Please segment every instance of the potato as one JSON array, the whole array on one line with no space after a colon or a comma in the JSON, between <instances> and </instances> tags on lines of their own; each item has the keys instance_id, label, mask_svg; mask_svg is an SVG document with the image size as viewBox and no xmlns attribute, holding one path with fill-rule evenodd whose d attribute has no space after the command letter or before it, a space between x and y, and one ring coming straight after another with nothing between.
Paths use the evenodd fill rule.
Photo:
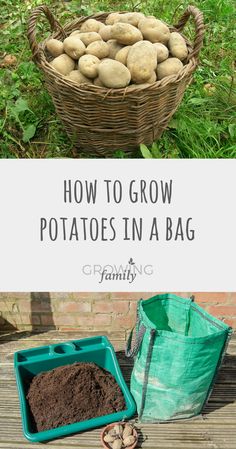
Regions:
<instances>
[{"instance_id":1,"label":"potato","mask_svg":"<svg viewBox=\"0 0 236 449\"><path fill-rule=\"evenodd\" d=\"M128 54L130 49L133 46L126 46L124 47L116 53L115 59L125 65L126 65L127 61Z\"/></svg>"},{"instance_id":2,"label":"potato","mask_svg":"<svg viewBox=\"0 0 236 449\"><path fill-rule=\"evenodd\" d=\"M63 46L65 53L74 59L79 59L85 52L86 48L83 42L75 35L74 36L70 36L64 40Z\"/></svg>"},{"instance_id":3,"label":"potato","mask_svg":"<svg viewBox=\"0 0 236 449\"><path fill-rule=\"evenodd\" d=\"M113 12L115 13L110 13L107 17L105 22L107 26L108 25L113 25L115 23L115 19L116 21L119 17L121 15L117 12Z\"/></svg>"},{"instance_id":4,"label":"potato","mask_svg":"<svg viewBox=\"0 0 236 449\"><path fill-rule=\"evenodd\" d=\"M99 27L99 31L97 32L100 32L100 30L103 30L101 29L106 28L107 25L105 23L101 22L99 22L100 26Z\"/></svg>"},{"instance_id":5,"label":"potato","mask_svg":"<svg viewBox=\"0 0 236 449\"><path fill-rule=\"evenodd\" d=\"M54 59L50 64L53 68L63 75L68 75L73 69L74 71L75 64L74 60L69 56L66 54L62 54Z\"/></svg>"},{"instance_id":6,"label":"potato","mask_svg":"<svg viewBox=\"0 0 236 449\"><path fill-rule=\"evenodd\" d=\"M108 434L114 437L116 436L116 430L115 432L114 427L112 427L108 432Z\"/></svg>"},{"instance_id":7,"label":"potato","mask_svg":"<svg viewBox=\"0 0 236 449\"><path fill-rule=\"evenodd\" d=\"M104 40L102 41L107 41L111 39L111 28L112 26L110 25L106 25L108 26L105 26L99 30L99 33L101 37Z\"/></svg>"},{"instance_id":8,"label":"potato","mask_svg":"<svg viewBox=\"0 0 236 449\"><path fill-rule=\"evenodd\" d=\"M90 54L98 57L99 59L106 58L109 54L110 49L107 43L102 41L97 41L90 43L86 49L86 54Z\"/></svg>"},{"instance_id":9,"label":"potato","mask_svg":"<svg viewBox=\"0 0 236 449\"><path fill-rule=\"evenodd\" d=\"M99 64L98 69L99 77L104 86L110 88L121 88L126 87L129 83L131 79L131 76L129 71L126 66L119 62L114 60L105 60L107 61L103 61Z\"/></svg>"},{"instance_id":10,"label":"potato","mask_svg":"<svg viewBox=\"0 0 236 449\"><path fill-rule=\"evenodd\" d=\"M177 58L182 61L187 58L188 52L188 51L186 43L184 38L177 32L172 32L170 35L170 36L168 44L169 49L172 56Z\"/></svg>"},{"instance_id":11,"label":"potato","mask_svg":"<svg viewBox=\"0 0 236 449\"><path fill-rule=\"evenodd\" d=\"M127 437L123 440L123 445L126 447L133 445L135 442L135 437L132 435L131 435Z\"/></svg>"},{"instance_id":12,"label":"potato","mask_svg":"<svg viewBox=\"0 0 236 449\"><path fill-rule=\"evenodd\" d=\"M84 33L80 33L78 36L84 44L86 46L87 46L91 43L95 41L101 40L102 39L100 35L101 34L99 34L95 32L88 32Z\"/></svg>"},{"instance_id":13,"label":"potato","mask_svg":"<svg viewBox=\"0 0 236 449\"><path fill-rule=\"evenodd\" d=\"M68 78L80 84L91 84L92 80L88 78L83 75L79 70L72 70L67 77Z\"/></svg>"},{"instance_id":14,"label":"potato","mask_svg":"<svg viewBox=\"0 0 236 449\"><path fill-rule=\"evenodd\" d=\"M150 77L147 81L148 84L154 84L152 83L156 82L157 76L155 71L153 71Z\"/></svg>"},{"instance_id":15,"label":"potato","mask_svg":"<svg viewBox=\"0 0 236 449\"><path fill-rule=\"evenodd\" d=\"M138 27L142 33L144 38L148 40L153 43L159 42L160 43L166 44L169 40L170 36L170 32L168 27L164 23L157 19L148 18L144 18L139 21Z\"/></svg>"},{"instance_id":16,"label":"potato","mask_svg":"<svg viewBox=\"0 0 236 449\"><path fill-rule=\"evenodd\" d=\"M78 67L80 72L85 76L89 78L96 78L98 75L98 67L100 63L100 61L96 56L92 55L83 55L79 60Z\"/></svg>"},{"instance_id":17,"label":"potato","mask_svg":"<svg viewBox=\"0 0 236 449\"><path fill-rule=\"evenodd\" d=\"M111 29L111 34L113 39L116 39L119 44L127 45L131 45L139 41L143 40L142 32L132 25L124 23L119 23L119 22L115 24L114 24Z\"/></svg>"},{"instance_id":18,"label":"potato","mask_svg":"<svg viewBox=\"0 0 236 449\"><path fill-rule=\"evenodd\" d=\"M101 87L105 87L101 81L99 77L96 77L93 82L94 84L95 85Z\"/></svg>"},{"instance_id":19,"label":"potato","mask_svg":"<svg viewBox=\"0 0 236 449\"><path fill-rule=\"evenodd\" d=\"M69 35L71 36L78 35L82 32L80 30L76 30L74 31Z\"/></svg>"},{"instance_id":20,"label":"potato","mask_svg":"<svg viewBox=\"0 0 236 449\"><path fill-rule=\"evenodd\" d=\"M136 27L137 27L140 20L145 17L143 13L137 12L132 12L128 13L120 14L120 17L117 18L118 22L124 23L128 23Z\"/></svg>"},{"instance_id":21,"label":"potato","mask_svg":"<svg viewBox=\"0 0 236 449\"><path fill-rule=\"evenodd\" d=\"M173 57L171 58L169 58L163 62L157 65L157 79L160 80L167 76L173 75L178 73L183 67L183 63L178 59Z\"/></svg>"},{"instance_id":22,"label":"potato","mask_svg":"<svg viewBox=\"0 0 236 449\"><path fill-rule=\"evenodd\" d=\"M156 51L154 47L150 42L146 41L142 41L133 45L129 51L127 59L127 66L130 71L131 75L133 81L137 83L145 83L149 80L157 66Z\"/></svg>"},{"instance_id":23,"label":"potato","mask_svg":"<svg viewBox=\"0 0 236 449\"><path fill-rule=\"evenodd\" d=\"M124 428L122 438L124 439L129 436L133 434L133 427L131 425L127 424L126 424Z\"/></svg>"},{"instance_id":24,"label":"potato","mask_svg":"<svg viewBox=\"0 0 236 449\"><path fill-rule=\"evenodd\" d=\"M123 429L122 425L118 424L117 423L114 427L114 431L117 433L115 434L121 436L123 433Z\"/></svg>"},{"instance_id":25,"label":"potato","mask_svg":"<svg viewBox=\"0 0 236 449\"><path fill-rule=\"evenodd\" d=\"M109 443L113 442L115 438L108 434L104 436L104 442Z\"/></svg>"},{"instance_id":26,"label":"potato","mask_svg":"<svg viewBox=\"0 0 236 449\"><path fill-rule=\"evenodd\" d=\"M54 58L62 54L63 54L64 51L63 46L63 42L60 41L56 39L49 39L46 43L46 47L49 52Z\"/></svg>"},{"instance_id":27,"label":"potato","mask_svg":"<svg viewBox=\"0 0 236 449\"><path fill-rule=\"evenodd\" d=\"M167 47L164 45L160 43L154 43L153 45L157 52L157 61L158 63L162 62L167 59L169 55L169 51Z\"/></svg>"},{"instance_id":28,"label":"potato","mask_svg":"<svg viewBox=\"0 0 236 449\"><path fill-rule=\"evenodd\" d=\"M110 39L112 40L108 40L107 43L109 47L109 58L114 59L115 59L116 55L120 49L121 50L123 47L123 45L116 43L118 42L114 39Z\"/></svg>"},{"instance_id":29,"label":"potato","mask_svg":"<svg viewBox=\"0 0 236 449\"><path fill-rule=\"evenodd\" d=\"M122 441L119 439L117 439L112 443L111 444L112 449L121 449L122 447Z\"/></svg>"},{"instance_id":30,"label":"potato","mask_svg":"<svg viewBox=\"0 0 236 449\"><path fill-rule=\"evenodd\" d=\"M83 32L98 32L100 28L100 22L96 20L91 18L91 19L86 20L82 25L80 29L82 33Z\"/></svg>"}]
</instances>

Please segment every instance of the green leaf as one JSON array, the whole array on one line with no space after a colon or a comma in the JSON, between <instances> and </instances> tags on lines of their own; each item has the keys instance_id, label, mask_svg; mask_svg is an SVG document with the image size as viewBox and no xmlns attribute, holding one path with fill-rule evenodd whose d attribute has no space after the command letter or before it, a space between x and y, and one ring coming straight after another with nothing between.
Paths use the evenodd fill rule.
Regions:
<instances>
[{"instance_id":1,"label":"green leaf","mask_svg":"<svg viewBox=\"0 0 236 449\"><path fill-rule=\"evenodd\" d=\"M152 154L151 153L147 147L146 145L142 144L141 143L140 148L141 152L143 157L146 158L152 158Z\"/></svg>"},{"instance_id":2,"label":"green leaf","mask_svg":"<svg viewBox=\"0 0 236 449\"><path fill-rule=\"evenodd\" d=\"M172 119L168 125L168 128L173 129L178 129L178 125L179 125L178 121L176 119Z\"/></svg>"},{"instance_id":3,"label":"green leaf","mask_svg":"<svg viewBox=\"0 0 236 449\"><path fill-rule=\"evenodd\" d=\"M36 126L34 124L30 124L24 128L23 133L23 142L25 143L29 141L35 134L36 130Z\"/></svg>"},{"instance_id":4,"label":"green leaf","mask_svg":"<svg viewBox=\"0 0 236 449\"><path fill-rule=\"evenodd\" d=\"M32 111L29 108L27 101L22 98L20 98L15 102L14 109L14 110L17 115L22 112L24 112L28 110L28 111Z\"/></svg>"},{"instance_id":5,"label":"green leaf","mask_svg":"<svg viewBox=\"0 0 236 449\"><path fill-rule=\"evenodd\" d=\"M234 138L236 135L236 124L231 124L228 126L228 130L231 138Z\"/></svg>"},{"instance_id":6,"label":"green leaf","mask_svg":"<svg viewBox=\"0 0 236 449\"><path fill-rule=\"evenodd\" d=\"M189 104L197 105L201 105L205 103L207 100L204 98L198 98L194 97L189 100Z\"/></svg>"},{"instance_id":7,"label":"green leaf","mask_svg":"<svg viewBox=\"0 0 236 449\"><path fill-rule=\"evenodd\" d=\"M114 158L125 158L126 156L125 152L122 150L116 150L114 153Z\"/></svg>"},{"instance_id":8,"label":"green leaf","mask_svg":"<svg viewBox=\"0 0 236 449\"><path fill-rule=\"evenodd\" d=\"M162 154L157 143L158 142L154 142L152 146L151 151L152 157L158 159L158 158L162 158Z\"/></svg>"}]
</instances>

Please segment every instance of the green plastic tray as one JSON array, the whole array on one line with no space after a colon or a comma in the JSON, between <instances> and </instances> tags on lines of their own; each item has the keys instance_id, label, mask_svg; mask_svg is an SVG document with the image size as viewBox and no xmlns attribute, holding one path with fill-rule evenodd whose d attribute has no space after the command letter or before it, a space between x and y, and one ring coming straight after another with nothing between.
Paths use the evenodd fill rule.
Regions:
<instances>
[{"instance_id":1,"label":"green plastic tray","mask_svg":"<svg viewBox=\"0 0 236 449\"><path fill-rule=\"evenodd\" d=\"M19 396L24 436L31 442L36 442L47 441L97 427L106 425L113 422L131 418L134 414L136 410L136 405L125 382L120 369L113 347L107 338L103 336L77 340L20 351L14 354L14 366ZM75 423L50 430L39 432L35 432L31 413L26 399L27 391L27 381L39 373L51 370L57 367L73 363L75 362L93 362L110 372L114 376L122 391L126 402L126 409L123 411Z\"/></svg>"}]
</instances>

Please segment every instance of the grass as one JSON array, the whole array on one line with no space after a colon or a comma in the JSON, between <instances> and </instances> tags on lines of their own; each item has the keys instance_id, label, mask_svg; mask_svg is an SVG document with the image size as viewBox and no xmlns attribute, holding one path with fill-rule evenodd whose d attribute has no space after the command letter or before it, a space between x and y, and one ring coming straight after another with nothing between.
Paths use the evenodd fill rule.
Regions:
<instances>
[{"instance_id":1,"label":"grass","mask_svg":"<svg viewBox=\"0 0 236 449\"><path fill-rule=\"evenodd\" d=\"M28 17L32 8L42 3L46 3L62 25L75 18L76 14L85 15L102 10L137 10L160 17L169 23L175 23L188 5L188 1L174 0L167 2L162 0L130 1L111 1L107 0L97 1L70 1L72 2L41 0L26 1L16 0L1 0L0 25L1 40L0 57L0 158L31 158L78 157L78 153L72 147L55 112L52 101L44 87L41 74L32 61L26 34ZM206 35L201 56L201 63L194 77L194 81L186 92L182 103L161 139L148 148L143 145L136 157L157 158L236 158L236 77L235 73L236 37L235 32L236 8L234 0L204 0L192 2L203 11L206 25ZM38 39L43 39L49 31L46 21L41 20L38 26ZM3 65L5 55L13 55L16 59L15 64ZM113 157L124 157L124 153L117 148Z\"/></svg>"}]
</instances>

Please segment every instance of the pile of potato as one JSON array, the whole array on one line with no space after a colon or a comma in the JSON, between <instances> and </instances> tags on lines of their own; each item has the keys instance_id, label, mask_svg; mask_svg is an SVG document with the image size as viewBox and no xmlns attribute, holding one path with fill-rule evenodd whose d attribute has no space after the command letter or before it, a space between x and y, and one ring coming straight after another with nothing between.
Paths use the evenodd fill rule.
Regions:
<instances>
[{"instance_id":1,"label":"pile of potato","mask_svg":"<svg viewBox=\"0 0 236 449\"><path fill-rule=\"evenodd\" d=\"M46 48L54 59L50 64L56 70L69 79L79 84L93 84L97 86L108 88L124 88L130 85L137 85L141 86L151 84L167 76L176 74L182 69L188 55L188 49L184 38L177 32L171 32L166 24L152 16L145 16L141 12L125 13L113 13L109 14L104 24L97 20L91 18L86 20L78 30L74 31L62 42L55 39L49 39L46 44Z\"/></svg>"},{"instance_id":2,"label":"pile of potato","mask_svg":"<svg viewBox=\"0 0 236 449\"><path fill-rule=\"evenodd\" d=\"M108 444L111 449L117 449L128 448L129 446L133 446L137 439L135 435L134 437L133 430L134 430L133 426L129 424L125 424L124 426L120 424L117 424L109 430L105 435L104 438L104 442Z\"/></svg>"}]
</instances>

